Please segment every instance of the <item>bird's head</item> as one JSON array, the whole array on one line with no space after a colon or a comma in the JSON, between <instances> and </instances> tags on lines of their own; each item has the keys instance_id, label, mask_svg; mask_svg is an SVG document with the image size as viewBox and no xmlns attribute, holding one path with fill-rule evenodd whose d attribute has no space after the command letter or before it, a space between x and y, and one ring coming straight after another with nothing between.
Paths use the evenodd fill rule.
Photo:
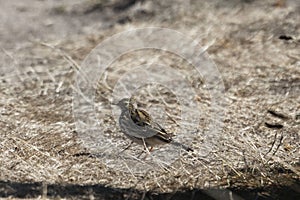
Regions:
<instances>
[{"instance_id":1,"label":"bird's head","mask_svg":"<svg viewBox=\"0 0 300 200\"><path fill-rule=\"evenodd\" d=\"M116 105L118 106L123 110L127 109L126 110L130 108L133 108L132 100L134 99L128 98L124 98L122 99L118 102L113 105Z\"/></svg>"},{"instance_id":2,"label":"bird's head","mask_svg":"<svg viewBox=\"0 0 300 200\"><path fill-rule=\"evenodd\" d=\"M116 105L122 108L123 107L128 107L129 103L130 103L130 99L128 98L124 98L122 99L118 102L114 105Z\"/></svg>"}]
</instances>

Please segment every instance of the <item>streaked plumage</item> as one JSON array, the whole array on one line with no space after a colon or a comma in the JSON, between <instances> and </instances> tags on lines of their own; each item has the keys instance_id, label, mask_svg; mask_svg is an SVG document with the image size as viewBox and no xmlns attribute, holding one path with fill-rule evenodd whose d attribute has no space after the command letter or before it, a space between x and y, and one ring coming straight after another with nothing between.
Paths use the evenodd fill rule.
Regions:
<instances>
[{"instance_id":1,"label":"streaked plumage","mask_svg":"<svg viewBox=\"0 0 300 200\"><path fill-rule=\"evenodd\" d=\"M122 132L129 138L134 142L142 145L146 144L147 147L151 147L158 145L165 144L169 143L183 148L187 151L194 151L190 148L180 143L174 141L171 134L167 133L167 131L154 121L150 115L146 111L139 109L135 108L133 104L130 99L126 98L120 100L117 104L121 109L121 113L119 118L119 122Z\"/></svg>"}]
</instances>

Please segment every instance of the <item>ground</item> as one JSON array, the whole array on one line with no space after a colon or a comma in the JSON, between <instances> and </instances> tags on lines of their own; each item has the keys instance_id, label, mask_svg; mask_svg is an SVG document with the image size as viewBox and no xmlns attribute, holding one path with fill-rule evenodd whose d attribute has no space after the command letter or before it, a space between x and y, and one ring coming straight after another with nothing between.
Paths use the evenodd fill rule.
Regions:
<instances>
[{"instance_id":1,"label":"ground","mask_svg":"<svg viewBox=\"0 0 300 200\"><path fill-rule=\"evenodd\" d=\"M154 199L199 199L241 198L248 199L300 199L300 147L299 143L300 131L300 6L297 0L278 1L274 0L260 1L256 0L198 1L101 0L73 1L32 0L22 1L13 0L1 2L0 97L0 197L13 198L41 198ZM115 34L144 27L158 27L171 29L181 32L186 38L192 38L205 53L204 57L214 66L213 80L209 80L211 73L195 70L190 60L160 49L143 49L124 53L118 57L99 75L93 71L86 73L94 63L91 51L111 38ZM195 151L186 152L170 145L155 147L151 154L138 157L144 146L133 145L126 151L122 151L130 142L119 129L118 122L118 112L111 103L122 94L132 90L130 83L140 83L150 77L149 69L163 84L147 84L135 90L134 96L139 107L149 111L158 122L162 124L168 132L173 132L175 140L191 146ZM90 74L96 76L97 83L92 86L94 117L98 124L94 126L90 118L89 106L86 102L88 89L81 90L86 82L92 81ZM124 45L135 46L134 40L128 40L123 43L116 41L120 48L107 51L106 55L119 51ZM172 36L161 36L158 44L167 43ZM183 40L170 40L180 51ZM184 104L180 103L177 92L182 93ZM179 84L182 77L188 85ZM145 68L148 73L144 76Z\"/></svg>"}]
</instances>

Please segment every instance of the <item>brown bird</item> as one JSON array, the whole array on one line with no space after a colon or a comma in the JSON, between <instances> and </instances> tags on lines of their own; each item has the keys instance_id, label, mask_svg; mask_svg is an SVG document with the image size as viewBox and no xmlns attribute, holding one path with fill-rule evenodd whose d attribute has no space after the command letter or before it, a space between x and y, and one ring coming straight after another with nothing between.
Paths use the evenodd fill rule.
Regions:
<instances>
[{"instance_id":1,"label":"brown bird","mask_svg":"<svg viewBox=\"0 0 300 200\"><path fill-rule=\"evenodd\" d=\"M166 144L170 144L181 147L187 151L192 151L194 150L187 146L173 140L171 134L167 133L167 131L154 121L150 115L146 111L139 109L135 108L135 107L129 98L125 98L121 100L115 105L121 107L121 113L119 119L119 124L121 129L124 134L134 142L145 146L145 148L150 147L150 152L154 146L159 145Z\"/></svg>"}]
</instances>

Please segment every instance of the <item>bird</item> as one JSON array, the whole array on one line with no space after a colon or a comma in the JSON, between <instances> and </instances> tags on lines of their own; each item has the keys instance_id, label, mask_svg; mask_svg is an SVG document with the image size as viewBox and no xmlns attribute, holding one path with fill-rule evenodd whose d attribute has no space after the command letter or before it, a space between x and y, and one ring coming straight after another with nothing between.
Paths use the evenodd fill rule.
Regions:
<instances>
[{"instance_id":1,"label":"bird","mask_svg":"<svg viewBox=\"0 0 300 200\"><path fill-rule=\"evenodd\" d=\"M116 105L121 109L121 113L119 117L119 125L122 131L128 138L132 140L129 146L125 149L129 148L132 143L134 142L138 144L143 145L147 151L149 146L150 148L149 152L152 151L153 147L159 145L167 144L171 144L182 148L187 151L193 151L193 149L185 145L180 143L173 140L172 134L168 133L165 129L156 122L152 118L149 113L144 110L136 108L132 102L132 98L124 98L119 101Z\"/></svg>"}]
</instances>

